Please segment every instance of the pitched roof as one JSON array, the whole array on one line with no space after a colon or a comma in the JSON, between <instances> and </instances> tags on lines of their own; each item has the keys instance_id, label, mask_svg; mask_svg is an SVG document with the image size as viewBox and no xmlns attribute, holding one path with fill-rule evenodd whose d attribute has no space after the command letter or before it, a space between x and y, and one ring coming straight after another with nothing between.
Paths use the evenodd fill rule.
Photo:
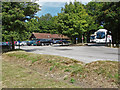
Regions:
<instances>
[{"instance_id":1,"label":"pitched roof","mask_svg":"<svg viewBox=\"0 0 120 90\"><path fill-rule=\"evenodd\" d=\"M32 35L34 35L37 39L41 39L45 38L43 39L52 38L59 38L70 39L68 37L61 34L56 34L44 33L32 33Z\"/></svg>"}]
</instances>

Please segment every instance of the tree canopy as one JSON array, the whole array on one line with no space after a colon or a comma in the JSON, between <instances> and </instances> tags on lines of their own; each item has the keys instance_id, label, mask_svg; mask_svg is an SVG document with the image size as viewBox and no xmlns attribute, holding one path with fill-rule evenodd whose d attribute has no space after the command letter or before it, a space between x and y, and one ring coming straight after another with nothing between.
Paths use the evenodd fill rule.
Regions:
<instances>
[{"instance_id":1,"label":"tree canopy","mask_svg":"<svg viewBox=\"0 0 120 90\"><path fill-rule=\"evenodd\" d=\"M119 28L120 26L119 27L120 23L120 2L105 2L107 3L103 3L103 5L101 9L101 13L98 15L97 19L101 25L102 23L104 27L105 28L110 31L111 31L113 39L113 43L120 43L120 34L119 36L120 32Z\"/></svg>"},{"instance_id":2,"label":"tree canopy","mask_svg":"<svg viewBox=\"0 0 120 90\"><path fill-rule=\"evenodd\" d=\"M61 13L58 13L58 15L52 17L49 13L43 16L43 14L41 17L35 16L35 13L39 11L39 5L35 3L29 2L25 3L15 2L3 2L2 7L2 24L3 24L2 28L3 32L2 30L3 41L8 41L10 40L9 37L14 37L15 40L25 40L29 39L29 37L30 33L34 32L43 33L50 33L67 35L73 42L74 43L75 43L75 39L78 38L78 42L81 42L82 36L84 37L84 41L85 41L89 42L89 38L92 33L101 28L104 28L112 32L113 39L113 43L119 43L120 38L119 34L120 16L120 2L89 2L88 4L84 5L82 3L75 1L76 2L71 2L68 4L66 3L64 7L65 8L61 8Z\"/></svg>"},{"instance_id":3,"label":"tree canopy","mask_svg":"<svg viewBox=\"0 0 120 90\"><path fill-rule=\"evenodd\" d=\"M75 38L79 38L79 41L81 41L80 39L83 33L87 31L88 23L86 19L87 19L88 15L85 9L84 10L84 6L79 2L76 2L72 3L72 2L69 4L66 3L65 8L62 8L62 13L59 13L58 16L57 25L58 23L58 32L64 35L66 35L71 38L73 42L75 42Z\"/></svg>"},{"instance_id":4,"label":"tree canopy","mask_svg":"<svg viewBox=\"0 0 120 90\"><path fill-rule=\"evenodd\" d=\"M25 34L22 32L27 29L26 25L26 21L25 23L26 19L28 21L32 18L33 18L35 14L39 9L40 11L39 6L39 5L35 3L29 2L25 3L17 2L3 2L2 5L2 30L3 42L4 40L7 41L10 39L7 37L15 37L17 40L17 37L22 40L21 36L22 38L21 34Z\"/></svg>"}]
</instances>

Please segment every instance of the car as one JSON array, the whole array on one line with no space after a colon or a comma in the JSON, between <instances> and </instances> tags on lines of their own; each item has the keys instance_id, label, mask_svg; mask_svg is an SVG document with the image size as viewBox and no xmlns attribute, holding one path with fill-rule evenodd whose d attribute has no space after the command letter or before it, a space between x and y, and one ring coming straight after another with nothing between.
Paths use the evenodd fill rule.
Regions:
<instances>
[{"instance_id":1,"label":"car","mask_svg":"<svg viewBox=\"0 0 120 90\"><path fill-rule=\"evenodd\" d=\"M17 41L14 41L14 45L18 44L17 43Z\"/></svg>"},{"instance_id":2,"label":"car","mask_svg":"<svg viewBox=\"0 0 120 90\"><path fill-rule=\"evenodd\" d=\"M21 42L20 43L21 46L26 46L27 45L27 41L23 41Z\"/></svg>"},{"instance_id":3,"label":"car","mask_svg":"<svg viewBox=\"0 0 120 90\"><path fill-rule=\"evenodd\" d=\"M54 42L52 43L57 44L62 44L62 40L54 40Z\"/></svg>"},{"instance_id":4,"label":"car","mask_svg":"<svg viewBox=\"0 0 120 90\"><path fill-rule=\"evenodd\" d=\"M2 46L5 45L9 45L5 42L2 42Z\"/></svg>"},{"instance_id":5,"label":"car","mask_svg":"<svg viewBox=\"0 0 120 90\"><path fill-rule=\"evenodd\" d=\"M38 39L36 42L37 46L50 45L54 44L53 43L53 40L49 39Z\"/></svg>"},{"instance_id":6,"label":"car","mask_svg":"<svg viewBox=\"0 0 120 90\"><path fill-rule=\"evenodd\" d=\"M0 42L0 47L2 44L2 50L8 50L12 49L11 45L7 44L9 43L4 42Z\"/></svg>"},{"instance_id":7,"label":"car","mask_svg":"<svg viewBox=\"0 0 120 90\"><path fill-rule=\"evenodd\" d=\"M12 43L10 42L6 42L7 45L12 45Z\"/></svg>"},{"instance_id":8,"label":"car","mask_svg":"<svg viewBox=\"0 0 120 90\"><path fill-rule=\"evenodd\" d=\"M70 42L71 41L63 40L54 40L54 44L69 44Z\"/></svg>"},{"instance_id":9,"label":"car","mask_svg":"<svg viewBox=\"0 0 120 90\"><path fill-rule=\"evenodd\" d=\"M38 40L30 40L32 41L27 41L27 44L28 46L35 45L33 46L37 45L36 42Z\"/></svg>"},{"instance_id":10,"label":"car","mask_svg":"<svg viewBox=\"0 0 120 90\"><path fill-rule=\"evenodd\" d=\"M15 45L18 46L20 45L19 40L18 42L17 40Z\"/></svg>"},{"instance_id":11,"label":"car","mask_svg":"<svg viewBox=\"0 0 120 90\"><path fill-rule=\"evenodd\" d=\"M69 44L70 42L71 41L63 40L62 39L62 43L65 44Z\"/></svg>"}]
</instances>

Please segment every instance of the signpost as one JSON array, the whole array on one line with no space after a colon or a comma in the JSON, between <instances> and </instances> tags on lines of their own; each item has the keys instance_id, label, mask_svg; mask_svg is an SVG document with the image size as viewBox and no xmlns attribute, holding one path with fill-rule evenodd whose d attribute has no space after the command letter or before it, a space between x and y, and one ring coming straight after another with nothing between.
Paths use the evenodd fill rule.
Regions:
<instances>
[{"instance_id":1,"label":"signpost","mask_svg":"<svg viewBox=\"0 0 120 90\"><path fill-rule=\"evenodd\" d=\"M82 34L82 36L82 42L83 44L83 40L84 38Z\"/></svg>"},{"instance_id":2,"label":"signpost","mask_svg":"<svg viewBox=\"0 0 120 90\"><path fill-rule=\"evenodd\" d=\"M78 38L76 38L76 45L78 42Z\"/></svg>"}]
</instances>

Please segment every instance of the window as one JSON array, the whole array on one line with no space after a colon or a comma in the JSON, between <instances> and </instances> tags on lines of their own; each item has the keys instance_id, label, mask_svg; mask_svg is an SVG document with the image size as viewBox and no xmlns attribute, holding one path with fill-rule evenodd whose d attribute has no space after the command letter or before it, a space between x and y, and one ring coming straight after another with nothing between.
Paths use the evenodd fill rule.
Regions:
<instances>
[{"instance_id":1,"label":"window","mask_svg":"<svg viewBox=\"0 0 120 90\"><path fill-rule=\"evenodd\" d=\"M95 39L95 36L90 36L90 39L93 40Z\"/></svg>"},{"instance_id":2,"label":"window","mask_svg":"<svg viewBox=\"0 0 120 90\"><path fill-rule=\"evenodd\" d=\"M97 32L97 37L95 38L100 39L106 38L105 37L105 32Z\"/></svg>"}]
</instances>

